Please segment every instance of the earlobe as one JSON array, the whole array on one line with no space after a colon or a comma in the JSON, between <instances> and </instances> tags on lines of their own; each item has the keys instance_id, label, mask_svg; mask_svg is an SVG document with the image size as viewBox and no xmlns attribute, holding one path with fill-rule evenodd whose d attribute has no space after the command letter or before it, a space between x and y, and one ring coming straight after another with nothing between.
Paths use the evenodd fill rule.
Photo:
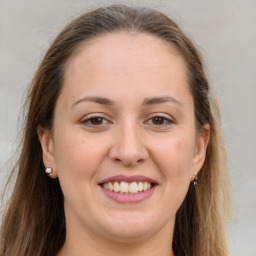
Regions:
<instances>
[{"instance_id":1,"label":"earlobe","mask_svg":"<svg viewBox=\"0 0 256 256\"><path fill-rule=\"evenodd\" d=\"M194 172L198 173L202 167L204 163L206 155L206 152L210 137L210 126L209 124L205 124L203 127L201 132L197 135L196 142L194 157L193 162L193 167L192 180L194 180L194 176L193 174Z\"/></svg>"},{"instance_id":2,"label":"earlobe","mask_svg":"<svg viewBox=\"0 0 256 256\"><path fill-rule=\"evenodd\" d=\"M54 145L52 135L49 131L43 128L39 125L37 128L37 132L40 143L41 144L43 161L46 168L51 168L54 170L50 177L56 178L57 177L57 173L56 169L54 153Z\"/></svg>"}]
</instances>

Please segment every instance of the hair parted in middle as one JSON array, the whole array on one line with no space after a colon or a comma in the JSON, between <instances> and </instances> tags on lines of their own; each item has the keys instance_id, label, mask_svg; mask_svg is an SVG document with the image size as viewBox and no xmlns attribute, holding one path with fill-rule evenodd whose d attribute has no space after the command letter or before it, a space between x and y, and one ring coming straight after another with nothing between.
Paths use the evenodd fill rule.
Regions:
<instances>
[{"instance_id":1,"label":"hair parted in middle","mask_svg":"<svg viewBox=\"0 0 256 256\"><path fill-rule=\"evenodd\" d=\"M55 39L46 53L32 81L26 103L27 113L20 157L17 164L17 168L13 170L18 172L15 187L3 223L1 233L1 251L0 256L10 255L14 256L55 255L62 246L65 240L65 220L63 204L63 196L58 179L53 180L48 178L44 171L45 167L42 158L42 150L38 138L37 129L39 125L44 129L52 130L54 122L54 110L61 91L65 75L65 65L75 52L89 40L108 33L118 33L122 31L135 34L148 34L161 39L176 49L186 64L188 83L193 98L197 128L197 132L201 132L205 124L210 124L210 140L207 151L205 162L198 176L200 181L195 188L191 183L186 197L176 215L176 220L174 232L173 249L175 256L227 256L227 249L222 215L228 207L228 194L227 171L225 152L219 130L220 118L217 105L210 93L210 89L199 54L193 44L174 21L158 11L142 7L131 7L124 5L111 5L85 13L68 24Z\"/></svg>"}]
</instances>

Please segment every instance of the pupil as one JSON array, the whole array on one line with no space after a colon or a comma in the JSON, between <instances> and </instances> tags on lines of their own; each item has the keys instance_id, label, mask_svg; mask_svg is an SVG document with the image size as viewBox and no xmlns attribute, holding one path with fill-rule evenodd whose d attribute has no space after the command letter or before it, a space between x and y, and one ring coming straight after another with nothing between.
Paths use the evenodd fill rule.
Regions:
<instances>
[{"instance_id":1,"label":"pupil","mask_svg":"<svg viewBox=\"0 0 256 256\"><path fill-rule=\"evenodd\" d=\"M92 119L91 122L93 125L97 125L102 124L102 118L100 117L96 117Z\"/></svg>"},{"instance_id":2,"label":"pupil","mask_svg":"<svg viewBox=\"0 0 256 256\"><path fill-rule=\"evenodd\" d=\"M153 123L156 124L163 124L164 120L162 117L156 117L153 119Z\"/></svg>"}]
</instances>

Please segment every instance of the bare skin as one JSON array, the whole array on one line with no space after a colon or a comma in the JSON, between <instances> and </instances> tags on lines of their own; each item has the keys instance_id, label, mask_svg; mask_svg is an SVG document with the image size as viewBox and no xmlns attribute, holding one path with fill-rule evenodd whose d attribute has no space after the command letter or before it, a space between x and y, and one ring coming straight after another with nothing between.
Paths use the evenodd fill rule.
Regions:
<instances>
[{"instance_id":1,"label":"bare skin","mask_svg":"<svg viewBox=\"0 0 256 256\"><path fill-rule=\"evenodd\" d=\"M205 127L203 132L197 133L195 122L193 101L187 81L184 62L174 48L159 39L143 34L131 35L127 33L116 33L101 36L88 42L73 55L66 65L64 84L56 105L53 130L48 132L39 127L38 134L43 150L44 165L53 167L55 177L59 178L64 196L64 205L67 230L66 241L57 256L75 256L128 255L173 256L172 245L175 215L185 197L191 181L195 178L194 173L199 171L202 167L209 138L209 127ZM121 198L122 202L118 202L109 197L102 183L107 178L122 174L126 177L139 175L155 181L154 188L149 196L138 202L126 202Z\"/></svg>"}]
</instances>

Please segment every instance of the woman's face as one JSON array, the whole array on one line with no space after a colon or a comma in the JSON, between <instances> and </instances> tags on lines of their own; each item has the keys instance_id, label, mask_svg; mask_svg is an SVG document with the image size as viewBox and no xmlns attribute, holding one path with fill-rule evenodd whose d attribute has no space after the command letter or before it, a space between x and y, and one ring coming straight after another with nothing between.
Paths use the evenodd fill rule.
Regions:
<instances>
[{"instance_id":1,"label":"woman's face","mask_svg":"<svg viewBox=\"0 0 256 256\"><path fill-rule=\"evenodd\" d=\"M101 36L88 42L73 54L66 66L63 88L57 102L55 112L53 130L49 132L45 131L40 138L43 147L45 167L53 167L58 176L64 196L64 203L67 227L67 231L86 234L118 240L148 237L161 232L171 237L175 219L175 215L185 197L190 183L195 177L193 173L201 168L204 160L208 138L207 133L196 133L193 101L187 80L184 62L175 49L161 40L145 34L130 34L122 32Z\"/></svg>"}]
</instances>

